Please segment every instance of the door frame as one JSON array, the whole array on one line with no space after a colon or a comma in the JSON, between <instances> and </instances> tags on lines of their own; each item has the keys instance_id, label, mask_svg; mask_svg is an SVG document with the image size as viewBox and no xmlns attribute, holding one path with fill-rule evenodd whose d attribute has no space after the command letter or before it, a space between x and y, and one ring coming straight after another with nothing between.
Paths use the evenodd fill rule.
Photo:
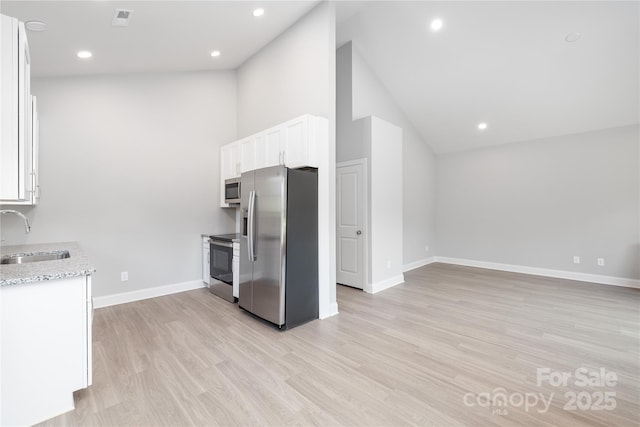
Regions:
<instances>
[{"instance_id":1,"label":"door frame","mask_svg":"<svg viewBox=\"0 0 640 427\"><path fill-rule=\"evenodd\" d=\"M363 174L362 178L363 190L362 200L363 202L363 221L362 228L365 241L363 245L363 252L362 256L363 262L364 281L362 290L369 293L371 288L369 275L369 255L370 239L368 231L368 226L370 215L370 211L368 201L368 158L360 158L357 159L346 161L336 163L336 182L337 184L338 169L344 167L359 165L361 165ZM336 245L338 244L337 222L338 218L338 210L336 209L336 227L335 231ZM338 266L337 259L337 249L336 252L336 275ZM336 184L336 197L338 194L338 189ZM336 200L336 207L338 203Z\"/></svg>"}]
</instances>

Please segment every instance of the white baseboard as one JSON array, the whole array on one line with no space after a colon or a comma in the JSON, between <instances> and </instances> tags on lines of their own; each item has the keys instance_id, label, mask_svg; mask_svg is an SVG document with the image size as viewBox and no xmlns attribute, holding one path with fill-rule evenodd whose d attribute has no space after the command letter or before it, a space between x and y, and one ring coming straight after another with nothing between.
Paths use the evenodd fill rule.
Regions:
<instances>
[{"instance_id":1,"label":"white baseboard","mask_svg":"<svg viewBox=\"0 0 640 427\"><path fill-rule=\"evenodd\" d=\"M193 280L195 281L184 282L157 287L138 290L116 294L93 298L94 308L100 308L137 301L156 297L207 287L201 280Z\"/></svg>"},{"instance_id":2,"label":"white baseboard","mask_svg":"<svg viewBox=\"0 0 640 427\"><path fill-rule=\"evenodd\" d=\"M185 282L157 287L104 296L102 297L95 297L93 300L94 304L94 308L100 308L142 300L192 290L202 288L207 286L200 280ZM336 302L331 304L328 311L320 314L319 319L325 319L338 314L338 304Z\"/></svg>"},{"instance_id":3,"label":"white baseboard","mask_svg":"<svg viewBox=\"0 0 640 427\"><path fill-rule=\"evenodd\" d=\"M435 262L436 262L489 269L535 275L549 277L579 281L618 286L636 288L640 288L640 280L634 279L575 272L542 268L497 263L456 258L442 257L437 256Z\"/></svg>"},{"instance_id":4,"label":"white baseboard","mask_svg":"<svg viewBox=\"0 0 640 427\"><path fill-rule=\"evenodd\" d=\"M369 285L365 285L364 291L368 293L374 294L402 283L404 282L404 275L400 274L378 282Z\"/></svg>"},{"instance_id":5,"label":"white baseboard","mask_svg":"<svg viewBox=\"0 0 640 427\"><path fill-rule=\"evenodd\" d=\"M323 320L336 315L338 314L338 305L336 301L335 303L331 303L328 312L324 313L320 313L319 318L319 319Z\"/></svg>"},{"instance_id":6,"label":"white baseboard","mask_svg":"<svg viewBox=\"0 0 640 427\"><path fill-rule=\"evenodd\" d=\"M405 272L436 262L437 257L433 256L434 257L431 257L416 261L406 264L403 265L403 272Z\"/></svg>"}]
</instances>

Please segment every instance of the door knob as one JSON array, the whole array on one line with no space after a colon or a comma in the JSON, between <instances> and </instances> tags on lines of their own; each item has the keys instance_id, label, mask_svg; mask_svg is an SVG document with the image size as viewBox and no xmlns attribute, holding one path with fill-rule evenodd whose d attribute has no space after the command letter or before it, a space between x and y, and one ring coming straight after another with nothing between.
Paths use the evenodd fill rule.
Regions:
<instances>
[{"instance_id":1,"label":"door knob","mask_svg":"<svg viewBox=\"0 0 640 427\"><path fill-rule=\"evenodd\" d=\"M357 230L356 233L357 235L361 235L362 233L362 231L361 230Z\"/></svg>"}]
</instances>

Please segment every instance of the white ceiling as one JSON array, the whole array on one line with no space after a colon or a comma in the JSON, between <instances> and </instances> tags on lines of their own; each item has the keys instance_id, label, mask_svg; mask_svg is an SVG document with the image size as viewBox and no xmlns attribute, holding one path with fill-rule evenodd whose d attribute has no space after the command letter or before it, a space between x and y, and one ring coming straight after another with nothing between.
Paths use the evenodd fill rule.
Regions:
<instances>
[{"instance_id":1,"label":"white ceiling","mask_svg":"<svg viewBox=\"0 0 640 427\"><path fill-rule=\"evenodd\" d=\"M47 23L47 30L41 33L33 32L28 33L34 76L45 76L160 71L234 69L291 25L317 4L319 0L287 1L101 1L94 0L74 1L4 1L0 2L1 13L18 18L23 21L40 20ZM113 27L111 23L116 8L133 9L129 27ZM75 56L78 50L91 50L94 56L89 60L81 61ZM256 7L265 8L265 14L257 19L251 14ZM210 56L213 50L222 51L218 59Z\"/></svg>"},{"instance_id":2,"label":"white ceiling","mask_svg":"<svg viewBox=\"0 0 640 427\"><path fill-rule=\"evenodd\" d=\"M436 152L446 152L639 123L639 2L521 2L341 1L337 3L338 44L351 40L424 138ZM316 5L319 1L103 1L2 1L0 12L25 20L43 20L49 25L44 33L29 33L34 76L42 76L162 71L234 69ZM110 26L115 8L134 9L129 28ZM432 34L428 25L435 16L444 20L444 29ZM95 57L81 62L76 56L77 50L90 49ZM577 30L583 36L576 43L567 43L564 36ZM256 19L251 13L258 5L266 10L265 15ZM486 131L478 132L476 125L482 121L489 123ZM222 51L221 57L211 59L210 52L215 49Z\"/></svg>"},{"instance_id":3,"label":"white ceiling","mask_svg":"<svg viewBox=\"0 0 640 427\"><path fill-rule=\"evenodd\" d=\"M340 24L337 37L340 44L350 40L386 87L426 141L437 152L447 152L639 123L639 2L421 2L369 2L363 11ZM439 33L430 32L430 21L440 17L445 25ZM572 32L579 32L583 35L576 43L566 43L565 36ZM486 131L478 132L478 122L489 123Z\"/></svg>"}]
</instances>

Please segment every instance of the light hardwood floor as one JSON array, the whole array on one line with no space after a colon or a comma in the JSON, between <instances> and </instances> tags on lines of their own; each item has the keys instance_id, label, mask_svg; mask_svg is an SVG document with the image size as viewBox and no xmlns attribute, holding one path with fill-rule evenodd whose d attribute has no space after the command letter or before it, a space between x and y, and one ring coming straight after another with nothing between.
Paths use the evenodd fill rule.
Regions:
<instances>
[{"instance_id":1,"label":"light hardwood floor","mask_svg":"<svg viewBox=\"0 0 640 427\"><path fill-rule=\"evenodd\" d=\"M96 310L94 320L94 385L75 394L76 410L48 421L43 425L125 426L248 425L394 426L411 425L542 425L555 426L582 425L607 426L638 425L640 410L639 314L640 290L439 264L434 264L405 273L406 283L374 295L338 286L339 315L282 332L252 317L203 289ZM615 387L579 387L573 374L566 386L537 385L536 368L575 373L576 368L605 369L618 375ZM563 409L573 391L584 408L601 393L614 392L615 410ZM503 407L487 401L501 392L512 400ZM532 404L541 395L552 403L545 413L543 401ZM529 399L531 407L525 411L520 399Z\"/></svg>"}]
</instances>

